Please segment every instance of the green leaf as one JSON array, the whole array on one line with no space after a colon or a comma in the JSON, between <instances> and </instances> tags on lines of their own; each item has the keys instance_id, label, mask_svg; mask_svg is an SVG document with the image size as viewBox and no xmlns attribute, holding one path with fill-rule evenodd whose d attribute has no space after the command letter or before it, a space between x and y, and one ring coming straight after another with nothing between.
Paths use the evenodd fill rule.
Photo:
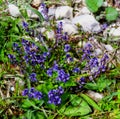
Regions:
<instances>
[{"instance_id":1,"label":"green leaf","mask_svg":"<svg viewBox=\"0 0 120 119\"><path fill-rule=\"evenodd\" d=\"M52 109L53 110L57 109L55 108L57 107L53 104L47 104L48 108Z\"/></svg>"},{"instance_id":2,"label":"green leaf","mask_svg":"<svg viewBox=\"0 0 120 119\"><path fill-rule=\"evenodd\" d=\"M25 100L24 101L22 105L22 108L29 108L34 104L36 104L34 102L30 101L27 99ZM30 102L31 102L31 103L30 104Z\"/></svg>"},{"instance_id":3,"label":"green leaf","mask_svg":"<svg viewBox=\"0 0 120 119\"><path fill-rule=\"evenodd\" d=\"M68 81L64 84L64 87L69 87L78 85L76 83L70 80Z\"/></svg>"},{"instance_id":4,"label":"green leaf","mask_svg":"<svg viewBox=\"0 0 120 119\"><path fill-rule=\"evenodd\" d=\"M39 11L35 9L30 6L27 6L27 9L29 9L37 15L38 15L41 22L45 21L44 20L44 19L42 15Z\"/></svg>"},{"instance_id":5,"label":"green leaf","mask_svg":"<svg viewBox=\"0 0 120 119\"><path fill-rule=\"evenodd\" d=\"M28 108L32 107L37 110L40 108L36 106L35 107L35 102L31 100L27 99L25 100L24 101L22 105L22 108L28 109Z\"/></svg>"},{"instance_id":6,"label":"green leaf","mask_svg":"<svg viewBox=\"0 0 120 119\"><path fill-rule=\"evenodd\" d=\"M81 116L89 114L92 110L91 109L85 100L84 100L80 97L76 95L71 95L70 100L71 98L70 102L71 100L71 105L68 106L68 107L64 105L65 106L61 106L63 107L59 110L58 109L58 113L64 115L62 114L69 116Z\"/></svg>"},{"instance_id":7,"label":"green leaf","mask_svg":"<svg viewBox=\"0 0 120 119\"><path fill-rule=\"evenodd\" d=\"M81 103L82 99L83 98L76 96L78 95L71 94L73 95L70 95L71 104L74 106L77 106Z\"/></svg>"},{"instance_id":8,"label":"green leaf","mask_svg":"<svg viewBox=\"0 0 120 119\"><path fill-rule=\"evenodd\" d=\"M94 108L100 111L101 111L101 109L91 98L84 94L79 95L85 100L87 101L89 105L90 105Z\"/></svg>"},{"instance_id":9,"label":"green leaf","mask_svg":"<svg viewBox=\"0 0 120 119\"><path fill-rule=\"evenodd\" d=\"M40 112L36 112L35 116L36 114L36 119L45 119L44 113Z\"/></svg>"},{"instance_id":10,"label":"green leaf","mask_svg":"<svg viewBox=\"0 0 120 119\"><path fill-rule=\"evenodd\" d=\"M116 20L118 16L118 12L115 8L111 7L107 7L109 8L106 8L106 20L108 21L112 21Z\"/></svg>"},{"instance_id":11,"label":"green leaf","mask_svg":"<svg viewBox=\"0 0 120 119\"><path fill-rule=\"evenodd\" d=\"M86 84L85 87L85 88L98 91L101 92L107 87L110 85L111 85L111 84L113 81L105 78L107 77L103 75L99 78L98 78L96 83L92 83L92 82Z\"/></svg>"},{"instance_id":12,"label":"green leaf","mask_svg":"<svg viewBox=\"0 0 120 119\"><path fill-rule=\"evenodd\" d=\"M82 103L83 104L77 107L75 107L71 106L71 105L66 108L65 112L63 112L64 115L71 116L81 116L89 114L92 110L91 109L86 102L83 101Z\"/></svg>"},{"instance_id":13,"label":"green leaf","mask_svg":"<svg viewBox=\"0 0 120 119\"><path fill-rule=\"evenodd\" d=\"M98 11L98 8L102 6L103 2L103 0L87 0L85 1L88 8L92 13L93 11L93 13Z\"/></svg>"}]
</instances>

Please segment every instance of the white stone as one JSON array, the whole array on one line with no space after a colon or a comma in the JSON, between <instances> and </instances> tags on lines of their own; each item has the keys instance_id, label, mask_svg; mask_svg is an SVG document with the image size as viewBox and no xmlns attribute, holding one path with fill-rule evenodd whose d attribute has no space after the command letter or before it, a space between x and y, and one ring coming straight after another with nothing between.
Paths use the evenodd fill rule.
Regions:
<instances>
[{"instance_id":1,"label":"white stone","mask_svg":"<svg viewBox=\"0 0 120 119\"><path fill-rule=\"evenodd\" d=\"M92 15L90 15L84 14L86 15L81 15L76 17L72 19L72 23L75 24L80 24L85 32L99 32L101 29L99 22L97 21L96 20Z\"/></svg>"},{"instance_id":2,"label":"white stone","mask_svg":"<svg viewBox=\"0 0 120 119\"><path fill-rule=\"evenodd\" d=\"M120 27L116 28L111 28L109 34L110 36L119 37L120 35Z\"/></svg>"},{"instance_id":3,"label":"white stone","mask_svg":"<svg viewBox=\"0 0 120 119\"><path fill-rule=\"evenodd\" d=\"M90 10L86 7L84 7L80 10L79 14L91 14Z\"/></svg>"},{"instance_id":4,"label":"white stone","mask_svg":"<svg viewBox=\"0 0 120 119\"><path fill-rule=\"evenodd\" d=\"M11 16L16 17L21 16L21 14L18 7L13 4L8 4L8 9Z\"/></svg>"},{"instance_id":5,"label":"white stone","mask_svg":"<svg viewBox=\"0 0 120 119\"><path fill-rule=\"evenodd\" d=\"M47 31L46 34L48 39L54 39L55 38L55 34L53 30L49 31Z\"/></svg>"},{"instance_id":6,"label":"white stone","mask_svg":"<svg viewBox=\"0 0 120 119\"><path fill-rule=\"evenodd\" d=\"M59 8L58 6L55 12L55 17L56 19L63 18L67 18L72 19L73 17L73 8L68 6L60 6Z\"/></svg>"},{"instance_id":7,"label":"white stone","mask_svg":"<svg viewBox=\"0 0 120 119\"><path fill-rule=\"evenodd\" d=\"M67 35L76 34L78 33L78 29L74 24L70 23L67 23L63 24L63 32L67 32L69 34Z\"/></svg>"},{"instance_id":8,"label":"white stone","mask_svg":"<svg viewBox=\"0 0 120 119\"><path fill-rule=\"evenodd\" d=\"M33 0L31 4L36 7L37 7L41 4L40 3L44 2L44 0Z\"/></svg>"},{"instance_id":9,"label":"white stone","mask_svg":"<svg viewBox=\"0 0 120 119\"><path fill-rule=\"evenodd\" d=\"M96 48L98 49L95 49L95 55L99 56L100 55L102 54L102 50L100 48Z\"/></svg>"},{"instance_id":10,"label":"white stone","mask_svg":"<svg viewBox=\"0 0 120 119\"><path fill-rule=\"evenodd\" d=\"M103 98L103 94L102 94L89 90L87 93L91 98L98 102L99 101Z\"/></svg>"},{"instance_id":11,"label":"white stone","mask_svg":"<svg viewBox=\"0 0 120 119\"><path fill-rule=\"evenodd\" d=\"M105 49L109 52L110 52L114 51L113 47L110 45L104 45Z\"/></svg>"},{"instance_id":12,"label":"white stone","mask_svg":"<svg viewBox=\"0 0 120 119\"><path fill-rule=\"evenodd\" d=\"M12 92L16 89L12 86L11 85L10 89Z\"/></svg>"},{"instance_id":13,"label":"white stone","mask_svg":"<svg viewBox=\"0 0 120 119\"><path fill-rule=\"evenodd\" d=\"M48 16L51 17L51 16L55 16L55 14L56 8L49 8L48 11Z\"/></svg>"},{"instance_id":14,"label":"white stone","mask_svg":"<svg viewBox=\"0 0 120 119\"><path fill-rule=\"evenodd\" d=\"M69 34L67 35L76 34L78 33L78 29L76 25L73 24L70 20L66 19L62 20L58 20L57 23L58 24L60 22L64 23L63 24L63 30L64 34L66 32Z\"/></svg>"}]
</instances>

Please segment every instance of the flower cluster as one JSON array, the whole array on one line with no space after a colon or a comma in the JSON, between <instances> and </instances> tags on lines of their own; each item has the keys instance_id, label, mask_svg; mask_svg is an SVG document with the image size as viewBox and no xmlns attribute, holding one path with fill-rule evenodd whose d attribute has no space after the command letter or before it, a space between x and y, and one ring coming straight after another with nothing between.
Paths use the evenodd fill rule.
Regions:
<instances>
[{"instance_id":1,"label":"flower cluster","mask_svg":"<svg viewBox=\"0 0 120 119\"><path fill-rule=\"evenodd\" d=\"M73 61L73 57L68 53L66 54L66 58L65 58L68 62L72 62Z\"/></svg>"},{"instance_id":2,"label":"flower cluster","mask_svg":"<svg viewBox=\"0 0 120 119\"><path fill-rule=\"evenodd\" d=\"M57 25L56 35L56 39L59 40L59 39L68 40L68 33L67 32L63 33L63 22L59 22Z\"/></svg>"},{"instance_id":3,"label":"flower cluster","mask_svg":"<svg viewBox=\"0 0 120 119\"><path fill-rule=\"evenodd\" d=\"M69 80L70 76L70 74L65 72L64 69L59 68L58 65L59 64L55 64L53 67L48 69L47 71L47 75L51 77L53 74L53 72L57 72L58 76L57 76L56 80L63 82L65 82Z\"/></svg>"},{"instance_id":4,"label":"flower cluster","mask_svg":"<svg viewBox=\"0 0 120 119\"><path fill-rule=\"evenodd\" d=\"M22 25L24 29L28 32L29 28L28 30L28 23L24 21L22 21Z\"/></svg>"},{"instance_id":5,"label":"flower cluster","mask_svg":"<svg viewBox=\"0 0 120 119\"><path fill-rule=\"evenodd\" d=\"M54 89L49 91L48 94L48 99L49 97L48 103L51 104L57 105L61 104L61 100L60 96L64 93L64 91L62 87L58 87L58 89Z\"/></svg>"},{"instance_id":6,"label":"flower cluster","mask_svg":"<svg viewBox=\"0 0 120 119\"><path fill-rule=\"evenodd\" d=\"M31 43L28 41L23 39L22 42L24 49L25 52L24 59L26 62L27 63L34 65L44 63L44 62L49 54L49 52L45 52L42 54L41 54L37 51L39 50L37 46L33 43Z\"/></svg>"},{"instance_id":7,"label":"flower cluster","mask_svg":"<svg viewBox=\"0 0 120 119\"><path fill-rule=\"evenodd\" d=\"M29 77L32 82L36 82L37 81L36 77L36 73L31 73Z\"/></svg>"},{"instance_id":8,"label":"flower cluster","mask_svg":"<svg viewBox=\"0 0 120 119\"><path fill-rule=\"evenodd\" d=\"M29 96L27 97L31 99L34 98L40 100L43 96L44 95L40 92L36 90L32 87L33 88L28 89L24 89L22 93L23 96Z\"/></svg>"},{"instance_id":9,"label":"flower cluster","mask_svg":"<svg viewBox=\"0 0 120 119\"><path fill-rule=\"evenodd\" d=\"M83 49L83 51L82 60L86 60L84 59L89 60L92 52L91 49L92 51L92 45L89 43L87 43Z\"/></svg>"},{"instance_id":10,"label":"flower cluster","mask_svg":"<svg viewBox=\"0 0 120 119\"><path fill-rule=\"evenodd\" d=\"M68 52L71 48L69 44L65 44L64 49L65 52Z\"/></svg>"},{"instance_id":11,"label":"flower cluster","mask_svg":"<svg viewBox=\"0 0 120 119\"><path fill-rule=\"evenodd\" d=\"M17 61L15 56L11 54L8 54L8 58L9 58L11 63L15 65L17 64Z\"/></svg>"},{"instance_id":12,"label":"flower cluster","mask_svg":"<svg viewBox=\"0 0 120 119\"><path fill-rule=\"evenodd\" d=\"M106 65L109 58L107 54L104 54L103 58L100 59L95 56L93 56L92 51L92 45L89 43L87 43L84 48L83 51L82 60L86 60L87 61L87 65L86 65L85 69L90 71L91 75L93 75L94 78L96 78L100 73L105 71L106 69Z\"/></svg>"},{"instance_id":13,"label":"flower cluster","mask_svg":"<svg viewBox=\"0 0 120 119\"><path fill-rule=\"evenodd\" d=\"M42 15L45 20L48 21L48 9L47 9L45 4L43 3L41 3L38 9L38 10Z\"/></svg>"},{"instance_id":14,"label":"flower cluster","mask_svg":"<svg viewBox=\"0 0 120 119\"><path fill-rule=\"evenodd\" d=\"M55 79L62 82L67 82L70 78L70 74L65 72L63 69L59 69L61 70L58 70L58 77Z\"/></svg>"},{"instance_id":15,"label":"flower cluster","mask_svg":"<svg viewBox=\"0 0 120 119\"><path fill-rule=\"evenodd\" d=\"M80 68L76 67L71 71L74 73L80 73Z\"/></svg>"}]
</instances>

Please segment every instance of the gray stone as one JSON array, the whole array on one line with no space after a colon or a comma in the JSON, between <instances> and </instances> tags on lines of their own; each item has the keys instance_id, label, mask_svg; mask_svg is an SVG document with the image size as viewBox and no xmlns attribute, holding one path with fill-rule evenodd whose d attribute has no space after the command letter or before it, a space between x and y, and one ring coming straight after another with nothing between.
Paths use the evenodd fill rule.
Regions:
<instances>
[{"instance_id":1,"label":"gray stone","mask_svg":"<svg viewBox=\"0 0 120 119\"><path fill-rule=\"evenodd\" d=\"M60 6L59 8L58 6L55 12L55 17L56 19L63 18L69 18L69 19L73 18L73 8L68 6Z\"/></svg>"},{"instance_id":2,"label":"gray stone","mask_svg":"<svg viewBox=\"0 0 120 119\"><path fill-rule=\"evenodd\" d=\"M96 33L100 31L101 29L99 22L91 15L90 15L84 14L86 15L81 15L73 18L72 21L73 24L80 24L85 32L96 32Z\"/></svg>"}]
</instances>

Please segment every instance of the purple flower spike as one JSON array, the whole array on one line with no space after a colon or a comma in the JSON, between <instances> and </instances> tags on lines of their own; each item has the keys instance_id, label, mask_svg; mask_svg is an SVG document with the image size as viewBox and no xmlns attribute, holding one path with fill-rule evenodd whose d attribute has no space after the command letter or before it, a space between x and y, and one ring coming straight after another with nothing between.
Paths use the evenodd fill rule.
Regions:
<instances>
[{"instance_id":1,"label":"purple flower spike","mask_svg":"<svg viewBox=\"0 0 120 119\"><path fill-rule=\"evenodd\" d=\"M36 77L36 73L32 73L32 75L31 73L29 77L32 82L36 82L37 81Z\"/></svg>"},{"instance_id":2,"label":"purple flower spike","mask_svg":"<svg viewBox=\"0 0 120 119\"><path fill-rule=\"evenodd\" d=\"M68 44L66 44L64 48L64 51L67 52L71 49L70 45Z\"/></svg>"},{"instance_id":3,"label":"purple flower spike","mask_svg":"<svg viewBox=\"0 0 120 119\"><path fill-rule=\"evenodd\" d=\"M48 94L48 99L49 97L48 103L51 104L57 105L61 104L61 100L60 96L64 93L64 89L63 91L62 87L58 87L58 89L54 89L49 91Z\"/></svg>"}]
</instances>

